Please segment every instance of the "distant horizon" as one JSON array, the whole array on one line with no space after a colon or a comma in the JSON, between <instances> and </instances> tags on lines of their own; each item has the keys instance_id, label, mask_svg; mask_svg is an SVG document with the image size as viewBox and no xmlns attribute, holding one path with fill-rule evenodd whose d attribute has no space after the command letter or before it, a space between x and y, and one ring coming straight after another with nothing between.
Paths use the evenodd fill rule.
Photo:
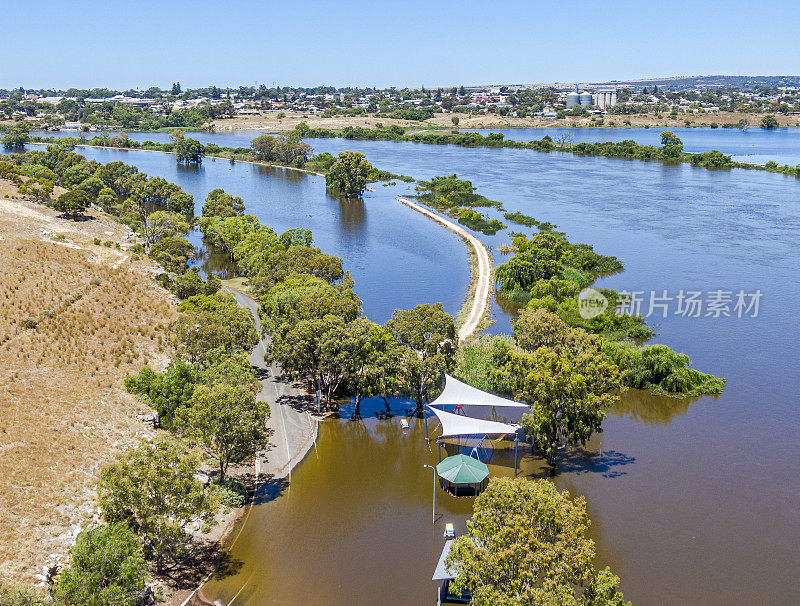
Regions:
<instances>
[{"instance_id":1,"label":"distant horizon","mask_svg":"<svg viewBox=\"0 0 800 606\"><path fill-rule=\"evenodd\" d=\"M493 3L428 2L410 0L401 6L356 0L343 0L335 5L319 0L306 0L293 5L245 0L234 0L224 5L208 0L162 2L142 0L136 4L75 0L67 10L54 0L41 0L34 11L20 2L4 5L5 34L0 39L0 52L4 58L0 88L55 89L107 87L118 90L170 86L173 81L193 89L213 84L223 88L255 83L295 87L442 87L494 83L600 82L642 80L653 74L750 74L789 73L796 70L796 33L800 28L800 17L793 3L781 2L766 7L741 0L693 2L678 0L667 6L622 0L598 10L594 3L577 0L566 14L560 6L499 0Z\"/></svg>"},{"instance_id":2,"label":"distant horizon","mask_svg":"<svg viewBox=\"0 0 800 606\"><path fill-rule=\"evenodd\" d=\"M470 88L513 86L532 87L539 87L577 85L597 86L599 85L643 83L710 78L793 79L800 81L800 75L786 74L702 74L698 75L659 76L631 79L591 80L581 81L561 80L545 82L494 82L447 84L425 84L413 86L375 86L337 85L322 83L314 85L294 86L287 84L276 84L254 81L257 86L265 85L268 89L281 88L315 88L330 87L338 89L366 89L387 90L393 88L400 90L420 90L423 86L426 90L449 89L463 87ZM163 90L170 90L174 83L164 85L152 84L145 86L121 87L113 87L105 85L80 87L76 86L58 87L47 86L41 87L23 87L26 91L43 90L67 91L72 88L80 90L106 90L119 92L132 91L142 92L154 87ZM196 90L215 86L224 90L252 86L244 83L222 86L213 82L200 85L186 85L182 82L174 81L180 84L182 90ZM0 86L0 89L9 91L18 90L21 86Z\"/></svg>"}]
</instances>

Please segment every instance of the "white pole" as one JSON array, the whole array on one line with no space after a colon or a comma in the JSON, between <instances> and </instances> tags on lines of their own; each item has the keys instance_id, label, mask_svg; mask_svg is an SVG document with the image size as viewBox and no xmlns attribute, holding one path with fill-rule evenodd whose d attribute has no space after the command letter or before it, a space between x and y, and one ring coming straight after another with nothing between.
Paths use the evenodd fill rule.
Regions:
<instances>
[{"instance_id":1,"label":"white pole","mask_svg":"<svg viewBox=\"0 0 800 606\"><path fill-rule=\"evenodd\" d=\"M433 472L433 496L432 523L435 524L435 507L436 485L436 476L437 478L436 468L430 465L424 464L424 467L430 468Z\"/></svg>"}]
</instances>

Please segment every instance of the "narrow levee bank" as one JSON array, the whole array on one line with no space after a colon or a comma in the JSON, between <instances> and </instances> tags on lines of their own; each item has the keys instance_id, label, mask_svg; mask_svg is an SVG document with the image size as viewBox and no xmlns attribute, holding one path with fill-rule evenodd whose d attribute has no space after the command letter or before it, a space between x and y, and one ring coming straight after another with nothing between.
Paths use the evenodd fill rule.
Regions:
<instances>
[{"instance_id":1,"label":"narrow levee bank","mask_svg":"<svg viewBox=\"0 0 800 606\"><path fill-rule=\"evenodd\" d=\"M463 342L477 332L488 313L494 284L493 263L486 247L481 241L456 224L444 218L416 203L398 196L399 201L435 221L464 239L474 250L476 262L473 268L473 285L470 289L466 306L467 311L458 330L458 340Z\"/></svg>"},{"instance_id":2,"label":"narrow levee bank","mask_svg":"<svg viewBox=\"0 0 800 606\"><path fill-rule=\"evenodd\" d=\"M256 399L269 403L270 415L265 423L270 434L267 449L258 453L255 459L256 487L254 496L238 525L230 527L232 534L221 538L228 550L235 544L246 525L248 518L261 494L272 490L291 476L291 470L302 460L312 447L317 437L319 421L303 408L304 397L301 391L282 378L282 371L275 363L267 364L264 357L270 337L265 335L248 356L252 365L257 369L261 388ZM172 603L184 606L191 604L211 604L203 598L202 587L213 576L212 572L193 592L176 594ZM261 333L261 324L257 309L257 302L245 294L234 289L226 288L234 297L239 305L252 313L259 335Z\"/></svg>"}]
</instances>

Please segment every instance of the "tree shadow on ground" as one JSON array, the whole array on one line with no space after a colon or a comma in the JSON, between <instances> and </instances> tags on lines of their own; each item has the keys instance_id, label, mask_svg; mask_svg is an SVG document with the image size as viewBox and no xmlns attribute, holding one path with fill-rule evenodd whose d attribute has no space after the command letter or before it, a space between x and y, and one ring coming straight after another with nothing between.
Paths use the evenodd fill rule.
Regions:
<instances>
[{"instance_id":1,"label":"tree shadow on ground","mask_svg":"<svg viewBox=\"0 0 800 606\"><path fill-rule=\"evenodd\" d=\"M256 379L260 381L268 380L272 377L272 373L270 368L262 368L256 365L251 365L251 368L255 371Z\"/></svg>"},{"instance_id":2,"label":"tree shadow on ground","mask_svg":"<svg viewBox=\"0 0 800 606\"><path fill-rule=\"evenodd\" d=\"M618 477L628 473L620 468L635 463L635 458L620 452L612 450L605 450L601 452L591 452L579 447L561 453L556 463L556 474L561 473L599 473L608 478Z\"/></svg>"},{"instance_id":3,"label":"tree shadow on ground","mask_svg":"<svg viewBox=\"0 0 800 606\"><path fill-rule=\"evenodd\" d=\"M277 478L269 474L259 485L254 495L252 501L253 505L261 505L272 501L282 496L289 486L289 481L285 478Z\"/></svg>"},{"instance_id":4,"label":"tree shadow on ground","mask_svg":"<svg viewBox=\"0 0 800 606\"><path fill-rule=\"evenodd\" d=\"M188 589L193 589L203 582L209 573L213 573L218 579L235 574L241 569L243 562L233 557L216 541L194 541L189 545L187 555L178 561L174 567L164 571L160 578L167 582L169 586L179 590Z\"/></svg>"},{"instance_id":5,"label":"tree shadow on ground","mask_svg":"<svg viewBox=\"0 0 800 606\"><path fill-rule=\"evenodd\" d=\"M94 221L97 219L94 217L89 215L61 213L57 215L57 218L71 221L78 222Z\"/></svg>"},{"instance_id":6,"label":"tree shadow on ground","mask_svg":"<svg viewBox=\"0 0 800 606\"><path fill-rule=\"evenodd\" d=\"M277 401L280 404L288 406L297 411L302 413L304 412L315 413L317 412L313 397L309 395L285 395L279 397Z\"/></svg>"}]
</instances>

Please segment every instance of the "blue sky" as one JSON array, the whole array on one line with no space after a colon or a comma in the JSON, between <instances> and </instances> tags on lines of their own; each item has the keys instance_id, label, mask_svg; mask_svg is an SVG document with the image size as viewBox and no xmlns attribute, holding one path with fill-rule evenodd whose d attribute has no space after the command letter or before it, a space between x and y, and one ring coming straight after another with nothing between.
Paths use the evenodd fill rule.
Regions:
<instances>
[{"instance_id":1,"label":"blue sky","mask_svg":"<svg viewBox=\"0 0 800 606\"><path fill-rule=\"evenodd\" d=\"M795 3L738 1L602 2L560 1L442 0L390 2L352 0L283 2L232 0L107 1L102 2L37 0L34 4L4 0L0 12L0 87L80 87L143 88L180 81L184 87L214 84L221 86L260 83L285 85L426 86L469 84L592 81L678 75L738 74L795 74L800 71L799 15Z\"/></svg>"}]
</instances>

